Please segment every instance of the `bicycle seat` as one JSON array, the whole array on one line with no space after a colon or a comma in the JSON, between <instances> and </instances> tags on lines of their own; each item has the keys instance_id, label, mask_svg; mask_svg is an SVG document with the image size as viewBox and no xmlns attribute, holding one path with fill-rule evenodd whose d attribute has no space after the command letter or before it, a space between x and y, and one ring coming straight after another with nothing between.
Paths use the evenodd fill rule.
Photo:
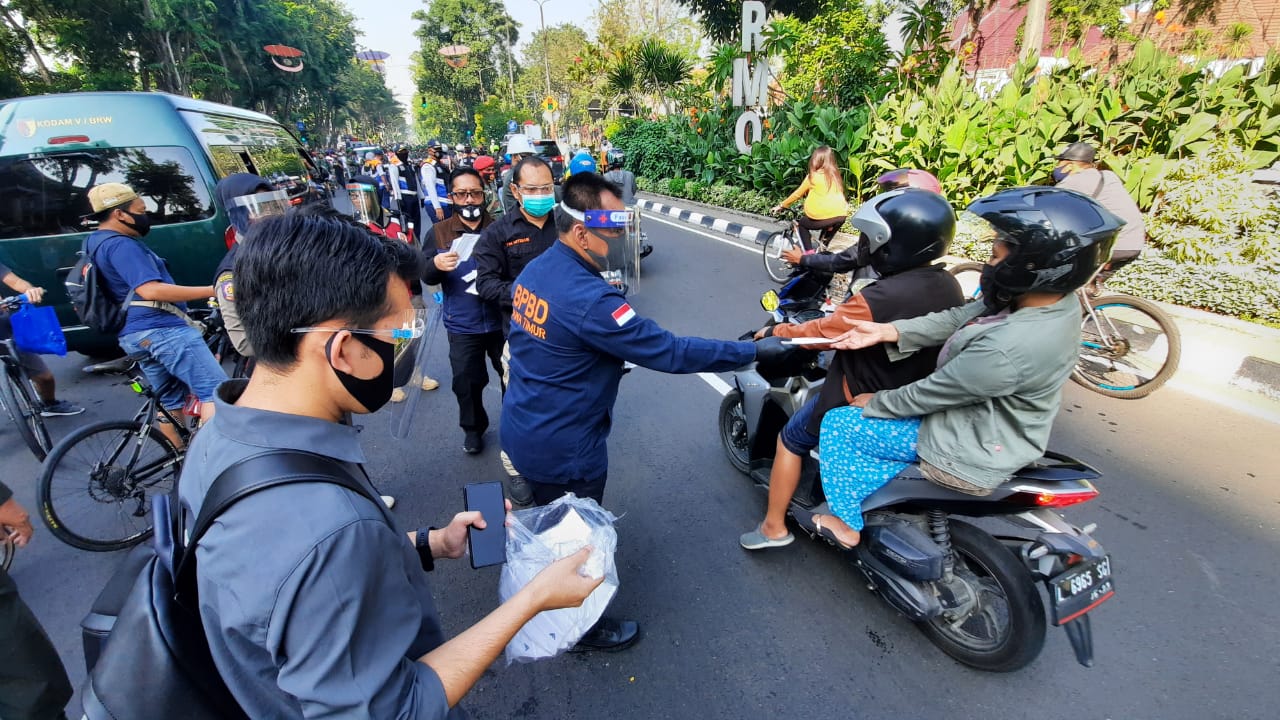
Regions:
<instances>
[{"instance_id":1,"label":"bicycle seat","mask_svg":"<svg viewBox=\"0 0 1280 720\"><path fill-rule=\"evenodd\" d=\"M127 355L116 359L88 365L82 368L83 372L94 375L127 375L133 372L137 367L137 361L133 358Z\"/></svg>"}]
</instances>

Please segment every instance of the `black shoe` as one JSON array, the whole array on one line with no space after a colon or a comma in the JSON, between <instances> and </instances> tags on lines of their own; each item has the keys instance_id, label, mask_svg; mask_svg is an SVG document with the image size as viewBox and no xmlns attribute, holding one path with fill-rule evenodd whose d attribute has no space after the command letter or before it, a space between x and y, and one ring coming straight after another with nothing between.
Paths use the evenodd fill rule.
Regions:
<instances>
[{"instance_id":1,"label":"black shoe","mask_svg":"<svg viewBox=\"0 0 1280 720\"><path fill-rule=\"evenodd\" d=\"M527 480L521 475L509 476L509 496L513 503L519 505L529 505L534 501L533 489Z\"/></svg>"},{"instance_id":2,"label":"black shoe","mask_svg":"<svg viewBox=\"0 0 1280 720\"><path fill-rule=\"evenodd\" d=\"M477 454L483 451L484 447L483 434L473 431L466 431L462 448L466 454Z\"/></svg>"},{"instance_id":3,"label":"black shoe","mask_svg":"<svg viewBox=\"0 0 1280 720\"><path fill-rule=\"evenodd\" d=\"M629 620L622 620L606 617L602 617L578 642L569 652L612 651L619 651L627 648L634 644L639 636L639 626L637 622Z\"/></svg>"},{"instance_id":4,"label":"black shoe","mask_svg":"<svg viewBox=\"0 0 1280 720\"><path fill-rule=\"evenodd\" d=\"M642 244L640 251L640 257L641 259L645 258L653 252L653 246L648 244Z\"/></svg>"}]
</instances>

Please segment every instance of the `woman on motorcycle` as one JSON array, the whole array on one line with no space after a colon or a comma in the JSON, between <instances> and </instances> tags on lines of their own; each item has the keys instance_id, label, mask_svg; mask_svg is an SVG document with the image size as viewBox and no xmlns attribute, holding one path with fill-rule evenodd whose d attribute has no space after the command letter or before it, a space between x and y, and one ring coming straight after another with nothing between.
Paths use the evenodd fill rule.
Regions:
<instances>
[{"instance_id":1,"label":"woman on motorcycle","mask_svg":"<svg viewBox=\"0 0 1280 720\"><path fill-rule=\"evenodd\" d=\"M858 291L830 315L801 324L782 323L763 328L755 337L776 336L786 338L838 338L858 321L892 322L962 305L965 299L959 285L938 260L946 255L955 230L955 214L948 202L939 195L914 189L882 194L863 204L854 215L851 224L861 232L857 248L863 263L875 269L881 279ZM750 550L788 545L794 538L786 529L786 508L800 481L803 457L819 445L819 428L826 411L847 406L855 395L903 386L927 376L936 365L936 352L925 351L903 361L893 361L882 347L836 352L829 364L826 378L819 392L791 417L779 435L771 472L769 513L755 530L740 537L741 546Z\"/></svg>"},{"instance_id":2,"label":"woman on motorcycle","mask_svg":"<svg viewBox=\"0 0 1280 720\"><path fill-rule=\"evenodd\" d=\"M844 193L842 177L834 152L831 147L823 145L814 150L808 163L808 174L798 189L782 202L771 210L775 214L804 197L804 215L799 221L800 227L807 231L820 231L821 244L825 247L848 218L849 208Z\"/></svg>"},{"instance_id":3,"label":"woman on motorcycle","mask_svg":"<svg viewBox=\"0 0 1280 720\"><path fill-rule=\"evenodd\" d=\"M794 248L784 251L782 256L785 261L793 265L822 272L837 273L849 272L866 265L858 263L857 254L858 250L856 245L838 253L805 253L801 248ZM907 168L901 168L883 174L877 178L878 195L898 189L916 188L942 195L941 184L935 176L927 171Z\"/></svg>"},{"instance_id":4,"label":"woman on motorcycle","mask_svg":"<svg viewBox=\"0 0 1280 720\"><path fill-rule=\"evenodd\" d=\"M1034 187L1003 191L970 204L969 211L987 221L995 231L993 252L982 273L983 301L920 317L891 323L858 322L831 345L838 350L854 350L883 344L891 359L901 359L940 345L937 370L923 379L899 388L856 395L849 406L826 413L820 434L822 484L834 516L815 516L814 524L824 536L847 548L857 544L862 526L861 502L912 463L918 461L923 475L937 484L972 495L987 495L1019 469L1043 455L1061 399L1061 389L1075 365L1080 339L1080 308L1072 292L1086 284L1108 258L1122 221L1087 196L1054 188Z\"/></svg>"}]
</instances>

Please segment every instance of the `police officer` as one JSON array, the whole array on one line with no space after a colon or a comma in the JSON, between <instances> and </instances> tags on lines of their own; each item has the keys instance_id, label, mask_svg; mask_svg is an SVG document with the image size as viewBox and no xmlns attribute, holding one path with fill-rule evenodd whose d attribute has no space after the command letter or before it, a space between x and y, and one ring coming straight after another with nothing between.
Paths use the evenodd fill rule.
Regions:
<instances>
[{"instance_id":1,"label":"police officer","mask_svg":"<svg viewBox=\"0 0 1280 720\"><path fill-rule=\"evenodd\" d=\"M608 468L606 443L624 361L668 373L724 372L756 360L768 363L783 352L780 338L766 338L758 344L676 336L636 313L624 296L599 274L607 268L610 246L624 241L626 222L616 223L617 214L626 214L619 188L593 173L575 173L565 184L555 220L559 241L525 267L513 286L513 316L510 332L510 371L501 420L500 439L515 468L529 481L536 504L545 505L568 492L602 502ZM579 643L580 649L619 649L635 641L638 624L604 617Z\"/></svg>"}]
</instances>

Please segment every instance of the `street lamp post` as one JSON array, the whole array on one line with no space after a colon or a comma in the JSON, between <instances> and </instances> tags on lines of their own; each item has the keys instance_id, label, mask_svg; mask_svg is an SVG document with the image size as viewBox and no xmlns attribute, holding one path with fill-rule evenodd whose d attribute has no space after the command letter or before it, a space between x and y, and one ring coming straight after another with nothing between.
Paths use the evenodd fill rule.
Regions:
<instances>
[{"instance_id":1,"label":"street lamp post","mask_svg":"<svg viewBox=\"0 0 1280 720\"><path fill-rule=\"evenodd\" d=\"M539 6L541 31L543 35L544 55L544 72L545 76L547 97L551 97L551 88L549 68L549 40L546 34L544 10L543 7L548 0L534 0ZM556 139L558 135L554 121L549 121L552 139Z\"/></svg>"}]
</instances>

